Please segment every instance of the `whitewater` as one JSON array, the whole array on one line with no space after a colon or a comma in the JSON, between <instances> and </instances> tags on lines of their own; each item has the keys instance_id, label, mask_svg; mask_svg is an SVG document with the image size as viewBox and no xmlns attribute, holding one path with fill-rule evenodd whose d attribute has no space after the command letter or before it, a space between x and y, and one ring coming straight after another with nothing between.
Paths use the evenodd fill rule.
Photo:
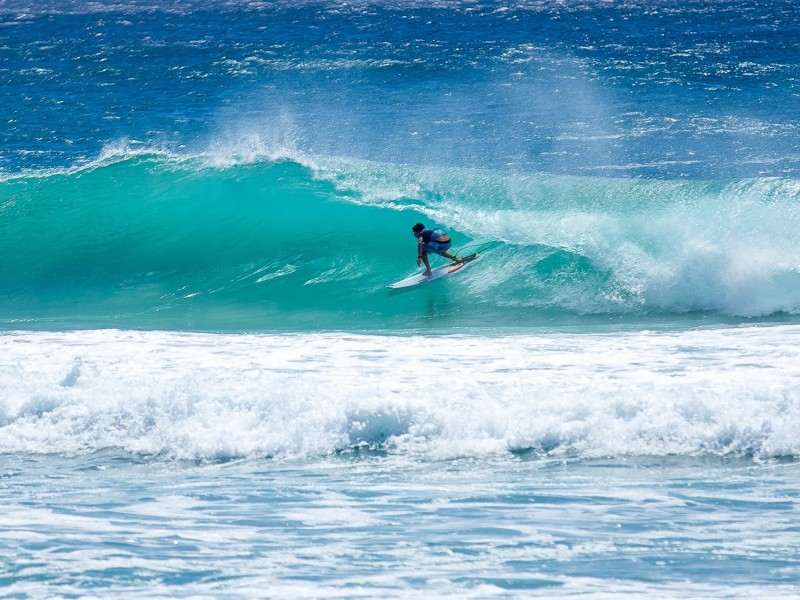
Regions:
<instances>
[{"instance_id":1,"label":"whitewater","mask_svg":"<svg viewBox=\"0 0 800 600\"><path fill-rule=\"evenodd\" d=\"M82 2L0 1L0 560L0 595L15 598L796 598L800 596L800 355L800 118L800 21L794 0L393 2L191 0L174 5L145 0ZM459 254L480 251L479 260L448 278L403 291L385 287L417 271L413 223L447 229Z\"/></svg>"}]
</instances>

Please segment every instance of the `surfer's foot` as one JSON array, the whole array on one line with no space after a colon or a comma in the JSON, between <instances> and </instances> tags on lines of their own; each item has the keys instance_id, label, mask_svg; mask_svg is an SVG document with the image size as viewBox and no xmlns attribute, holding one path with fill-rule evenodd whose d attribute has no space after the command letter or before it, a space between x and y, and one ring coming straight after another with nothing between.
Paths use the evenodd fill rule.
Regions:
<instances>
[{"instance_id":1,"label":"surfer's foot","mask_svg":"<svg viewBox=\"0 0 800 600\"><path fill-rule=\"evenodd\" d=\"M425 272L424 271L423 276L428 277L430 277L432 275L432 271L430 270L429 270Z\"/></svg>"},{"instance_id":2,"label":"surfer's foot","mask_svg":"<svg viewBox=\"0 0 800 600\"><path fill-rule=\"evenodd\" d=\"M455 257L454 260L454 262L459 263L463 262L463 258L461 257Z\"/></svg>"}]
</instances>

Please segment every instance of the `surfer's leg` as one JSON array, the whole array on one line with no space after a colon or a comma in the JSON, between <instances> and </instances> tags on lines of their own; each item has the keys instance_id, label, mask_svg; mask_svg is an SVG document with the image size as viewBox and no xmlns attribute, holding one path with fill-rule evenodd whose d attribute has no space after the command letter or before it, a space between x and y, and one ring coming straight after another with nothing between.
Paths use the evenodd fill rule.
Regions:
<instances>
[{"instance_id":1,"label":"surfer's leg","mask_svg":"<svg viewBox=\"0 0 800 600\"><path fill-rule=\"evenodd\" d=\"M427 252L425 252L421 257L425 265L426 269L426 271L422 274L427 277L431 275L432 273Z\"/></svg>"}]
</instances>

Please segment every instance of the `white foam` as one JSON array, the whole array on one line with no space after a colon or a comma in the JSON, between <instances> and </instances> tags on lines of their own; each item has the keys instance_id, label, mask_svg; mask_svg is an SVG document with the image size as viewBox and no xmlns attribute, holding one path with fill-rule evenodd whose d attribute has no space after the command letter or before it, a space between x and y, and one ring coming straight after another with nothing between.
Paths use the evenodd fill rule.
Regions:
<instances>
[{"instance_id":1,"label":"white foam","mask_svg":"<svg viewBox=\"0 0 800 600\"><path fill-rule=\"evenodd\" d=\"M344 334L232 335L105 331L58 333L7 333L0 336L0 350L5 359L0 371L0 452L90 452L108 447L184 458L246 456L317 456L358 446L380 444L394 451L445 457L480 455L526 449L553 455L576 452L583 456L727 453L767 457L800 454L800 326L774 326L663 333L551 334L498 337L472 336L377 336Z\"/></svg>"}]
</instances>

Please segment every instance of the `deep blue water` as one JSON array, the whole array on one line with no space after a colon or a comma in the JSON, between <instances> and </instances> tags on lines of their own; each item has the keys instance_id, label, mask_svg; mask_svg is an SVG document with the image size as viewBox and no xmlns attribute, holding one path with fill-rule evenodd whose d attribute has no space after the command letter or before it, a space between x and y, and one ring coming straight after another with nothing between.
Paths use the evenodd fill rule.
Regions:
<instances>
[{"instance_id":1,"label":"deep blue water","mask_svg":"<svg viewBox=\"0 0 800 600\"><path fill-rule=\"evenodd\" d=\"M7 113L2 129L2 168L8 172L94 160L106 145L126 140L133 145L201 153L216 143L232 154L242 131L255 132L268 144L286 137L293 145L318 154L355 157L376 161L512 169L520 172L706 179L797 175L798 16L792 0L763 2L693 1L680 2L480 3L185 2L168 8L152 2L32 3L14 0L2 5L2 102Z\"/></svg>"}]
</instances>

